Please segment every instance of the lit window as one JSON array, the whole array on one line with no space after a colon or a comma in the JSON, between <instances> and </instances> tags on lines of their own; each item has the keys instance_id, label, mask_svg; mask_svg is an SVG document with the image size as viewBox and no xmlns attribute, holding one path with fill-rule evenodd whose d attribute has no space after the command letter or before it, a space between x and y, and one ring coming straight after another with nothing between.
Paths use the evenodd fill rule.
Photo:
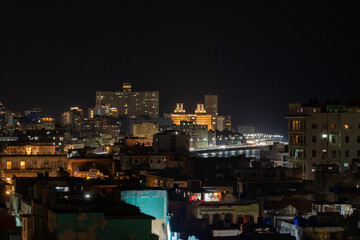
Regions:
<instances>
[{"instance_id":1,"label":"lit window","mask_svg":"<svg viewBox=\"0 0 360 240\"><path fill-rule=\"evenodd\" d=\"M59 186L55 187L57 193L58 192L69 192L70 188L68 186L64 187L57 187Z\"/></svg>"},{"instance_id":2,"label":"lit window","mask_svg":"<svg viewBox=\"0 0 360 240\"><path fill-rule=\"evenodd\" d=\"M345 129L349 129L349 125L345 124L344 127Z\"/></svg>"},{"instance_id":3,"label":"lit window","mask_svg":"<svg viewBox=\"0 0 360 240\"><path fill-rule=\"evenodd\" d=\"M20 164L20 169L25 169L25 161L21 161Z\"/></svg>"},{"instance_id":4,"label":"lit window","mask_svg":"<svg viewBox=\"0 0 360 240\"><path fill-rule=\"evenodd\" d=\"M348 163L344 163L344 167L348 167L350 165Z\"/></svg>"},{"instance_id":5,"label":"lit window","mask_svg":"<svg viewBox=\"0 0 360 240\"><path fill-rule=\"evenodd\" d=\"M9 169L10 171L11 167L11 161L7 161L6 169Z\"/></svg>"}]
</instances>

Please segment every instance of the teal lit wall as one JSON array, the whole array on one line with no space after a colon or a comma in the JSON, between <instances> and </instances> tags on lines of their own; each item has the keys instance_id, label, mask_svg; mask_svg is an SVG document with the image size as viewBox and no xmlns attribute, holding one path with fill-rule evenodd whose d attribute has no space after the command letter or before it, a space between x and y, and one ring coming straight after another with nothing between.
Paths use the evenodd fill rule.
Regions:
<instances>
[{"instance_id":1,"label":"teal lit wall","mask_svg":"<svg viewBox=\"0 0 360 240\"><path fill-rule=\"evenodd\" d=\"M148 215L152 216L158 219L164 219L167 226L168 222L168 199L166 190L135 190L131 191L121 191L121 199L127 203L139 207L141 212Z\"/></svg>"}]
</instances>

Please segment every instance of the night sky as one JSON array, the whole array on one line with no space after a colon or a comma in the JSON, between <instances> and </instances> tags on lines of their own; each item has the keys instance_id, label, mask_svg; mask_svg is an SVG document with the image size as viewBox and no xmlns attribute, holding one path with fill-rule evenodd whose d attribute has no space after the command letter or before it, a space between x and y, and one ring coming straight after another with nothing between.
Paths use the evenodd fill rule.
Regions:
<instances>
[{"instance_id":1,"label":"night sky","mask_svg":"<svg viewBox=\"0 0 360 240\"><path fill-rule=\"evenodd\" d=\"M51 5L0 5L1 30L0 47L0 98L12 111L22 111L32 107L42 107L44 111L57 117L69 107L75 105L86 109L95 105L95 90L120 90L123 82L130 79L134 90L160 90L160 113L168 113L173 110L176 102L184 102L187 111L193 111L197 102L203 99L204 94L210 92L219 95L219 113L232 115L234 129L239 124L254 124L258 131L286 134L286 119L288 102L308 102L309 98L316 98L320 101L346 100L350 97L360 97L359 49L360 9L358 4L349 4L344 1L311 1L307 4L301 1L275 1L235 1L200 2L190 1L149 1L142 3L120 1L106 2L100 1L96 4L73 4L63 1L49 1Z\"/></svg>"}]
</instances>

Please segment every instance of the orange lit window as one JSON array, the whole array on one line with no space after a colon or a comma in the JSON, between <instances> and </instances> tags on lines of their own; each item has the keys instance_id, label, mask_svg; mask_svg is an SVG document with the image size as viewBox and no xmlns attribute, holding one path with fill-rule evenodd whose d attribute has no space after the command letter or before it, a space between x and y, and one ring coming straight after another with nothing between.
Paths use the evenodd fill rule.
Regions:
<instances>
[{"instance_id":1,"label":"orange lit window","mask_svg":"<svg viewBox=\"0 0 360 240\"><path fill-rule=\"evenodd\" d=\"M21 161L20 163L20 167L21 169L25 169L25 161Z\"/></svg>"},{"instance_id":2,"label":"orange lit window","mask_svg":"<svg viewBox=\"0 0 360 240\"><path fill-rule=\"evenodd\" d=\"M336 127L336 125L334 124L332 124L330 125L331 129L335 129Z\"/></svg>"},{"instance_id":3,"label":"orange lit window","mask_svg":"<svg viewBox=\"0 0 360 240\"><path fill-rule=\"evenodd\" d=\"M11 167L11 161L7 161L6 169L9 169L10 171Z\"/></svg>"},{"instance_id":4,"label":"orange lit window","mask_svg":"<svg viewBox=\"0 0 360 240\"><path fill-rule=\"evenodd\" d=\"M292 124L293 129L299 130L300 128L301 130L301 121L297 120L295 121L293 121Z\"/></svg>"},{"instance_id":5,"label":"orange lit window","mask_svg":"<svg viewBox=\"0 0 360 240\"><path fill-rule=\"evenodd\" d=\"M345 129L349 129L349 125L346 124L344 125Z\"/></svg>"}]
</instances>

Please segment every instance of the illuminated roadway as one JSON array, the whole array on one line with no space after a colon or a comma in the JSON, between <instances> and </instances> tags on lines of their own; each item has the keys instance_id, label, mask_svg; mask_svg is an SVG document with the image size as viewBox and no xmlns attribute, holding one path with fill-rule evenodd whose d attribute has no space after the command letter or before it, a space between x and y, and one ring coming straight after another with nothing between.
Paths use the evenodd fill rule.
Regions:
<instances>
[{"instance_id":1,"label":"illuminated roadway","mask_svg":"<svg viewBox=\"0 0 360 240\"><path fill-rule=\"evenodd\" d=\"M253 144L249 145L248 144L244 145L234 145L224 146L224 145L216 147L204 149L195 149L191 151L193 154L198 155L205 158L212 157L227 157L236 156L244 154L247 158L248 157L260 158L260 150L263 149L268 149L269 144L260 144L262 145Z\"/></svg>"}]
</instances>

